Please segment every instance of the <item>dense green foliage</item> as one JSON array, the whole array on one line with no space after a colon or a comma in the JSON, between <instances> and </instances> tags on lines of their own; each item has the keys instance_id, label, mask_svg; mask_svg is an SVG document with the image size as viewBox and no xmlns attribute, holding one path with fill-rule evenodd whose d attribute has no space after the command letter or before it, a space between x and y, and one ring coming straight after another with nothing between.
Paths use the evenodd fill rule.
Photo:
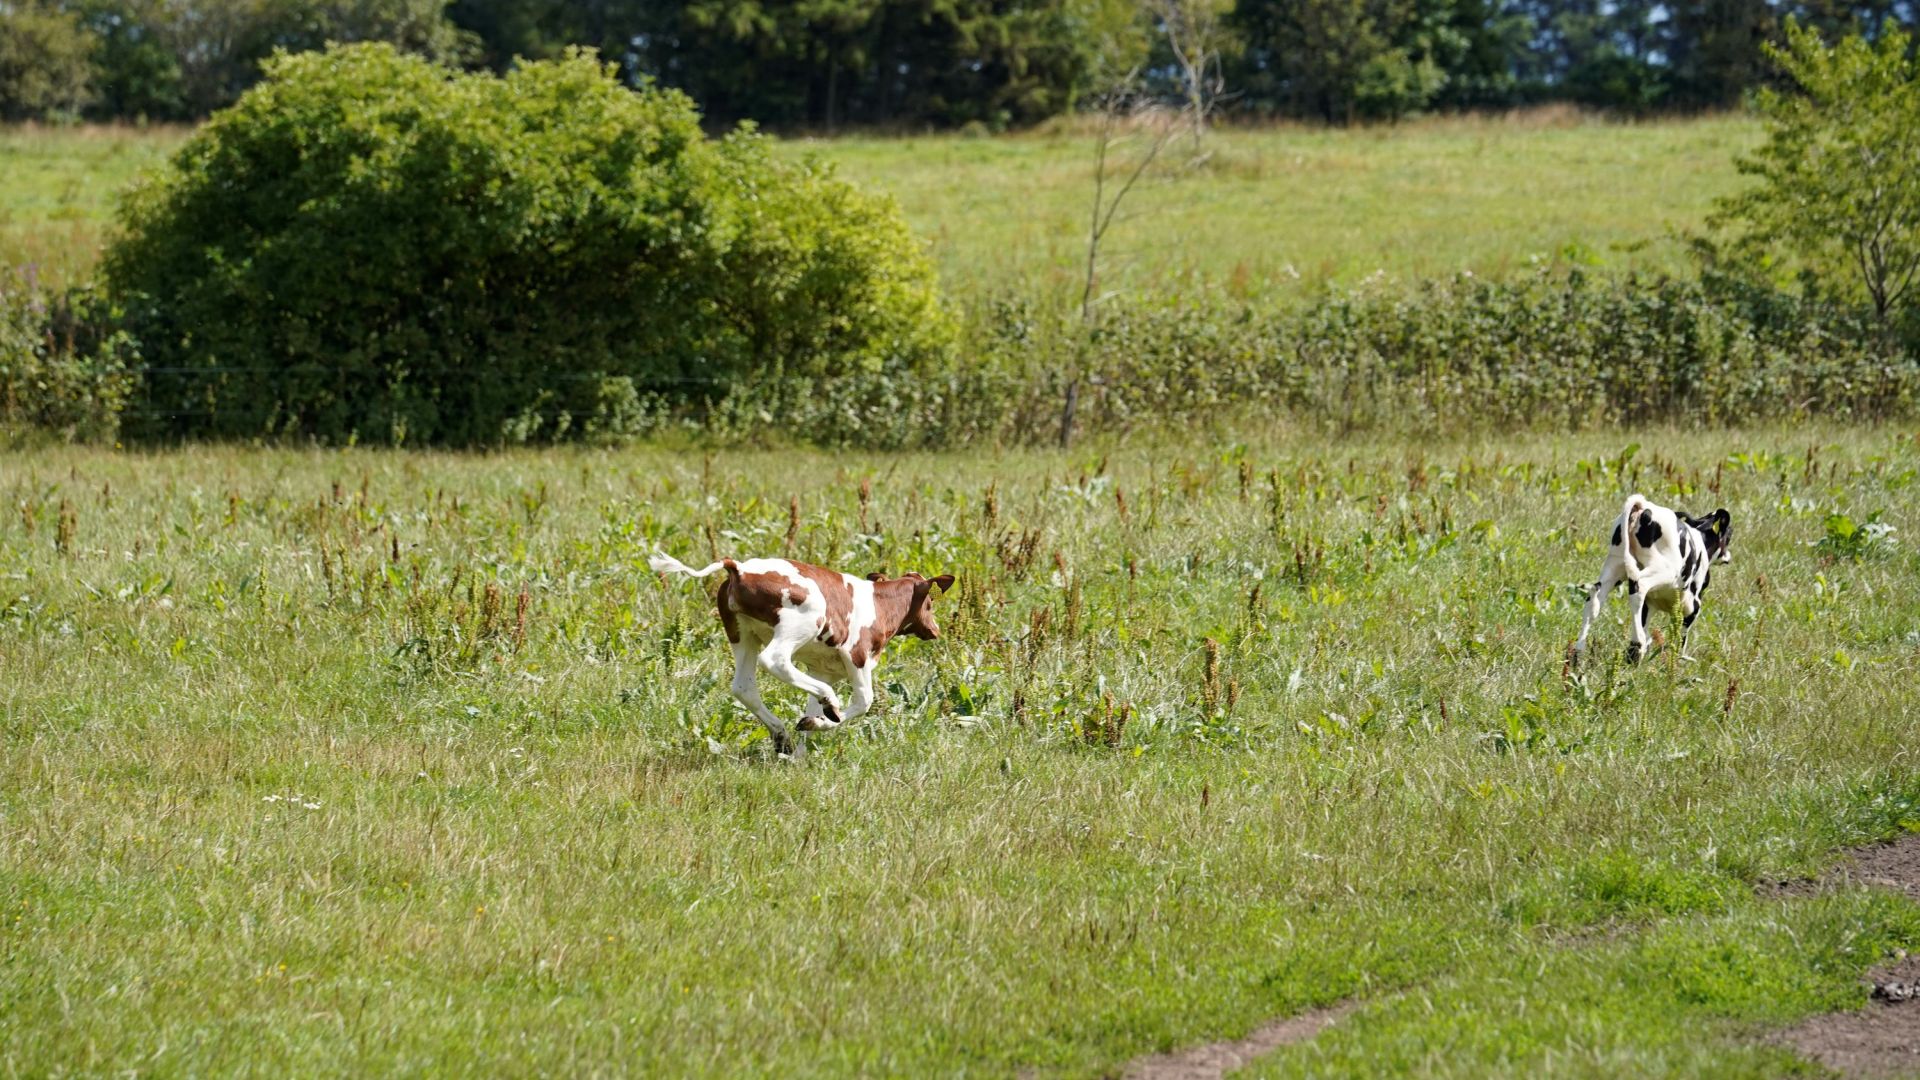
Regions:
<instances>
[{"instance_id":1,"label":"dense green foliage","mask_svg":"<svg viewBox=\"0 0 1920 1080\"><path fill-rule=\"evenodd\" d=\"M1858 318L1764 291L1670 279L1588 277L1577 272L1492 281L1469 277L1427 284L1409 295L1393 290L1339 292L1299 312L1148 302L1111 312L1095 333L1097 392L1081 410L1089 424L1190 423L1237 410L1284 413L1303 425L1335 428L1449 431L1583 428L1682 417L1713 425L1806 415L1868 419L1910 416L1920 404L1920 359L1878 339ZM1017 340L1004 350L1008 356L1031 355L1029 345Z\"/></svg>"},{"instance_id":2,"label":"dense green foliage","mask_svg":"<svg viewBox=\"0 0 1920 1080\"><path fill-rule=\"evenodd\" d=\"M1498 105L1522 101L1520 85L1509 70L1509 53L1526 20L1502 13L1487 0L1237 0L1233 22L1240 28L1246 45L1245 66L1236 79L1265 106L1333 122L1399 117L1437 104Z\"/></svg>"},{"instance_id":3,"label":"dense green foliage","mask_svg":"<svg viewBox=\"0 0 1920 1080\"><path fill-rule=\"evenodd\" d=\"M1130 1056L1240 1034L1273 1017L1352 996L1360 1011L1256 1068L1287 1077L1779 1077L1810 1068L1764 1038L1808 1012L1868 1004L1857 976L1893 948L1920 949L1920 907L1866 884L1808 897L1752 887L1816 870L1840 848L1920 827L1914 747L1920 451L1911 431L1814 425L1704 431L1680 414L1661 427L1553 437L1331 439L1255 423L1221 438L1136 439L1059 452L915 454L566 448L492 454L216 447L134 452L62 446L0 456L0 1002L0 1062L16 1073L913 1076L1116 1076ZM937 640L888 647L876 710L788 766L727 692L730 658L706 592L646 572L654 544L686 558L783 553L853 571L955 572ZM1608 607L1589 666L1563 675L1562 657L1625 490L1698 512L1724 504L1736 520L1734 564L1716 570L1688 663L1669 650L1623 668L1625 603ZM1841 556L1817 547L1836 512L1897 526L1896 542ZM791 717L804 703L768 686L769 706Z\"/></svg>"},{"instance_id":4,"label":"dense green foliage","mask_svg":"<svg viewBox=\"0 0 1920 1080\"><path fill-rule=\"evenodd\" d=\"M113 320L96 297L79 289L64 295L49 295L27 276L0 269L0 433L33 428L71 438L104 439L116 432L137 377L130 364L133 342L124 334L110 329Z\"/></svg>"},{"instance_id":5,"label":"dense green foliage","mask_svg":"<svg viewBox=\"0 0 1920 1080\"><path fill-rule=\"evenodd\" d=\"M167 173L133 192L104 268L148 359L139 428L157 434L263 435L472 444L626 433L651 401L696 398L740 381L879 373L902 380L937 369L946 360L951 329L935 299L932 270L889 201L860 194L815 165L782 163L750 132L707 141L689 102L675 91L628 92L588 57L524 66L504 77L456 75L383 46L356 46L274 60L267 79L194 135Z\"/></svg>"},{"instance_id":6,"label":"dense green foliage","mask_svg":"<svg viewBox=\"0 0 1920 1080\"><path fill-rule=\"evenodd\" d=\"M460 62L478 48L472 37L445 18L445 0L134 0L57 0L57 6L74 14L98 40L93 77L94 117L155 120L196 119L228 104L262 75L262 65L275 49L298 51L319 49L329 42L382 41L441 62Z\"/></svg>"},{"instance_id":7,"label":"dense green foliage","mask_svg":"<svg viewBox=\"0 0 1920 1080\"><path fill-rule=\"evenodd\" d=\"M1463 277L1414 290L1341 290L1303 307L1262 307L1220 299L1147 298L1110 304L1090 339L1072 314L1020 297L985 303L973 312L966 339L971 362L942 379L901 379L875 373L796 385L745 382L707 409L656 413L645 426L655 431L691 420L720 438L758 436L760 415L790 416L810 438L882 445L963 446L982 439L1017 444L1057 439L1068 383L1078 382L1075 430L1084 433L1234 424L1252 418L1282 417L1303 428L1333 432L1577 430L1681 418L1709 427L1791 418L1905 419L1920 411L1920 358L1882 336L1862 314L1735 283L1544 273L1505 282ZM858 425L840 426L839 417L861 417Z\"/></svg>"},{"instance_id":8,"label":"dense green foliage","mask_svg":"<svg viewBox=\"0 0 1920 1080\"><path fill-rule=\"evenodd\" d=\"M507 70L518 59L552 59L576 44L597 48L636 84L648 78L686 91L718 122L748 119L789 128L831 129L844 124L927 126L1026 124L1070 109L1143 60L1153 83L1180 98L1165 26L1167 5L1202 3L1224 15L1219 68L1236 109L1337 121L1397 116L1432 108L1501 107L1552 99L1630 112L1728 107L1769 77L1764 47L1782 40L1783 21L1795 16L1830 38L1920 20L1913 0L1195 0L597 0L365 0L320 4L275 0L38 0L10 18L60 22L67 41L74 17L93 39L91 86L57 100L9 96L0 74L0 112L40 115L88 101L98 117L193 118L229 102L255 79L272 48L312 49L328 41L385 41L435 59Z\"/></svg>"},{"instance_id":9,"label":"dense green foliage","mask_svg":"<svg viewBox=\"0 0 1920 1080\"><path fill-rule=\"evenodd\" d=\"M76 115L90 100L91 63L96 44L73 14L33 2L0 5L0 120Z\"/></svg>"},{"instance_id":10,"label":"dense green foliage","mask_svg":"<svg viewBox=\"0 0 1920 1080\"><path fill-rule=\"evenodd\" d=\"M1759 181L1752 188L1720 201L1717 222L1736 231L1736 245L1751 264L1765 265L1769 256L1785 253L1813 291L1869 304L1883 322L1894 323L1920 314L1920 309L1920 104L1920 62L1914 61L1907 34L1892 29L1875 44L1853 37L1828 48L1812 29L1789 23L1786 46L1774 52L1794 84L1794 93L1762 92L1756 102L1769 128L1766 144L1740 162L1741 171Z\"/></svg>"},{"instance_id":11,"label":"dense green foliage","mask_svg":"<svg viewBox=\"0 0 1920 1080\"><path fill-rule=\"evenodd\" d=\"M636 70L687 91L716 119L748 118L783 127L912 124L951 126L975 122L995 129L1026 124L1069 110L1103 74L1144 59L1146 37L1138 30L1136 0L812 0L795 4L712 0L690 3L653 1L633 11L647 45L636 51Z\"/></svg>"}]
</instances>

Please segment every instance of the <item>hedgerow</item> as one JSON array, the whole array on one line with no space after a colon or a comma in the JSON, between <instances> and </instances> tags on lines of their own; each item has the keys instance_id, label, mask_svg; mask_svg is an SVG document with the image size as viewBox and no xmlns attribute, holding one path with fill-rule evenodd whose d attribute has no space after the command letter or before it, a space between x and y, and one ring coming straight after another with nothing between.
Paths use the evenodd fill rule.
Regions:
<instances>
[{"instance_id":1,"label":"hedgerow","mask_svg":"<svg viewBox=\"0 0 1920 1080\"><path fill-rule=\"evenodd\" d=\"M1057 438L1069 384L1076 385L1075 430L1083 432L1259 421L1343 431L1576 430L1620 423L1678 423L1716 426L1807 417L1877 420L1911 416L1920 400L1920 365L1911 351L1881 333L1866 314L1729 281L1543 273L1495 282L1464 275L1407 291L1337 291L1302 309L1251 305L1219 298L1153 298L1113 304L1088 331L1072 315L1013 297L980 306L969 319L969 365L940 379L897 380L883 375L745 384L679 421L722 435L749 431L753 417L778 413L817 438L854 443L943 446L984 439L1026 444Z\"/></svg>"}]
</instances>

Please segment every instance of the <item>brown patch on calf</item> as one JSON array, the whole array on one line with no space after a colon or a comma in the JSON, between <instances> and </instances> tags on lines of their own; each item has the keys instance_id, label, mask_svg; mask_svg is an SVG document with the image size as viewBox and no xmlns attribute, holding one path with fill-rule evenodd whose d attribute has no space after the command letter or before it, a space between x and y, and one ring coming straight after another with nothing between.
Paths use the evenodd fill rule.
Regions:
<instances>
[{"instance_id":1,"label":"brown patch on calf","mask_svg":"<svg viewBox=\"0 0 1920 1080\"><path fill-rule=\"evenodd\" d=\"M738 578L738 565L733 559L721 560L727 575L723 580L715 596L716 607L726 636L730 644L737 644L740 640L737 621L732 600L733 588Z\"/></svg>"},{"instance_id":2,"label":"brown patch on calf","mask_svg":"<svg viewBox=\"0 0 1920 1080\"><path fill-rule=\"evenodd\" d=\"M735 575L730 574L722 581L715 598L718 614L726 636L730 644L738 644L740 640L737 618L732 605L733 590Z\"/></svg>"},{"instance_id":3,"label":"brown patch on calf","mask_svg":"<svg viewBox=\"0 0 1920 1080\"><path fill-rule=\"evenodd\" d=\"M807 588L780 574L764 573L741 574L732 560L726 560L727 577L717 594L716 601L723 627L731 643L739 643L738 616L751 618L771 628L776 625L782 609L804 602L808 594Z\"/></svg>"},{"instance_id":4,"label":"brown patch on calf","mask_svg":"<svg viewBox=\"0 0 1920 1080\"><path fill-rule=\"evenodd\" d=\"M853 603L852 588L842 573L810 564L794 561L791 565L809 581L825 600L825 623L818 638L825 643L837 647L847 642Z\"/></svg>"},{"instance_id":5,"label":"brown patch on calf","mask_svg":"<svg viewBox=\"0 0 1920 1080\"><path fill-rule=\"evenodd\" d=\"M913 575L893 580L877 579L873 584L875 619L872 625L864 629L859 640L852 645L851 658L856 668L864 667L868 660L880 653L891 638L900 632L912 607L916 584Z\"/></svg>"}]
</instances>

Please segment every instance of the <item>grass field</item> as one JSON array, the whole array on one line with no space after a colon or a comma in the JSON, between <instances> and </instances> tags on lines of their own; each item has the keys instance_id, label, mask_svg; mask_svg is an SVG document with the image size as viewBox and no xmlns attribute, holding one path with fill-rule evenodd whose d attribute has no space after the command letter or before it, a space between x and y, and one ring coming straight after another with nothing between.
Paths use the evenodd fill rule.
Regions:
<instances>
[{"instance_id":1,"label":"grass field","mask_svg":"<svg viewBox=\"0 0 1920 1080\"><path fill-rule=\"evenodd\" d=\"M1893 947L1920 948L1920 906L1864 888L1813 899L1753 892L1756 879L1811 871L1842 845L1920 827L1913 721L1920 638L1913 549L1920 446L1907 431L1787 429L1325 445L1270 432L1233 447L1138 441L1077 452L844 458L809 452L562 451L478 456L353 451L37 449L0 460L0 1040L0 1073L471 1073L1103 1075L1139 1053L1240 1033L1271 1016L1351 997L1361 1008L1325 1035L1254 1064L1254 1075L1779 1075L1807 1067L1757 1037L1803 1014L1863 1003L1855 975ZM725 692L726 650L699 588L654 581L641 560L655 543L684 558L784 551L849 568L956 572L940 640L888 652L877 713L783 764ZM1624 603L1611 604L1587 668L1562 670L1608 523L1628 489L1735 519L1735 563L1716 572L1690 661L1667 648L1632 670L1619 665ZM1896 526L1890 542L1846 533L1832 513Z\"/></svg>"},{"instance_id":2,"label":"grass field","mask_svg":"<svg viewBox=\"0 0 1920 1080\"><path fill-rule=\"evenodd\" d=\"M1110 288L1151 291L1221 285L1249 295L1355 281L1379 271L1408 280L1465 270L1502 274L1541 259L1677 270L1682 255L1668 231L1698 225L1714 197L1739 186L1732 157L1758 140L1759 126L1741 117L1630 126L1543 114L1518 119L1436 120L1362 132L1295 129L1226 132L1214 137L1211 160L1191 169L1174 150L1131 197L1109 241L1103 282ZM1090 136L1055 133L981 140L954 136L790 142L785 149L834 161L851 179L893 193L938 261L948 284L963 296L1000 290L1078 292L1093 171ZM180 143L179 130L0 130L0 265L38 264L49 281L75 280L89 271L109 222L113 193Z\"/></svg>"},{"instance_id":3,"label":"grass field","mask_svg":"<svg viewBox=\"0 0 1920 1080\"><path fill-rule=\"evenodd\" d=\"M1123 219L1106 242L1106 287L1148 292L1218 284L1248 295L1360 280L1379 271L1406 281L1468 270L1497 276L1527 266L1536 258L1624 268L1680 269L1682 253L1669 230L1700 225L1714 198L1740 186L1733 157L1758 142L1759 126L1743 117L1629 126L1561 116L1437 120L1372 130L1287 129L1220 133L1212 139L1210 160L1191 168L1179 143L1124 205ZM1084 265L1094 166L1090 135L1035 135L1003 139L930 138L835 141L812 146L851 178L893 192L917 230L927 238L948 282L959 291L1041 287L1077 296Z\"/></svg>"},{"instance_id":4,"label":"grass field","mask_svg":"<svg viewBox=\"0 0 1920 1080\"><path fill-rule=\"evenodd\" d=\"M1858 974L1895 948L1920 949L1920 905L1858 886L1815 897L1753 886L1827 864L1841 847L1920 828L1914 721L1920 654L1915 433L1862 426L1707 431L1679 422L1670 430L1446 441L1387 437L1333 442L1252 426L1236 444L1177 434L1049 452L839 457L809 450L587 449L472 455L354 450L9 448L0 468L0 1074L1112 1075L1134 1056L1241 1034L1268 1019L1342 1001L1357 1007L1328 1032L1252 1063L1248 1076L1775 1076L1816 1070L1764 1037L1803 1015L1862 1004ZM1226 132L1202 167L1171 159L1139 189L1109 247L1109 288L1281 292L1386 275L1502 274L1539 259L1677 269L1669 228L1696 225L1758 129L1737 117L1634 127L1538 117L1432 121L1367 132ZM686 559L784 552L849 569L957 573L938 642L893 647L877 712L785 763L727 693L728 657L704 592L645 572L656 544ZM789 142L897 195L959 296L1075 288L1091 163L1084 135ZM1611 519L1627 491L1735 517L1735 563L1717 571L1693 648L1622 666L1624 602L1611 604L1584 669L1563 661ZM181 140L179 131L0 131L0 260L67 282L91 272L115 191Z\"/></svg>"},{"instance_id":5,"label":"grass field","mask_svg":"<svg viewBox=\"0 0 1920 1080\"><path fill-rule=\"evenodd\" d=\"M160 166L185 137L184 130L104 127L74 129L14 127L0 129L0 267L31 266L42 281L55 284L84 280L91 272L110 228L116 194L146 169Z\"/></svg>"}]
</instances>

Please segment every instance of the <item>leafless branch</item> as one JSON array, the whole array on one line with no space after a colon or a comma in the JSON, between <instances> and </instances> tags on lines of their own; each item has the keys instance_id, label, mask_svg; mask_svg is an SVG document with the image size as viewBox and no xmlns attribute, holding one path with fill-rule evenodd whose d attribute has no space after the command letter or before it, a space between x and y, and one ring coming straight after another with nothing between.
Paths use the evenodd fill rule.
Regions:
<instances>
[{"instance_id":1,"label":"leafless branch","mask_svg":"<svg viewBox=\"0 0 1920 1080\"><path fill-rule=\"evenodd\" d=\"M1094 292L1098 279L1100 245L1114 223L1121 205L1159 155L1171 136L1171 127L1153 122L1139 107L1135 84L1138 73L1136 68L1102 100L1100 127L1096 138L1094 192L1090 210L1086 270L1081 301L1082 323L1091 322ZM1122 119L1144 120L1148 124L1147 143L1136 155L1116 189L1109 194L1109 182L1113 180L1112 157Z\"/></svg>"}]
</instances>

